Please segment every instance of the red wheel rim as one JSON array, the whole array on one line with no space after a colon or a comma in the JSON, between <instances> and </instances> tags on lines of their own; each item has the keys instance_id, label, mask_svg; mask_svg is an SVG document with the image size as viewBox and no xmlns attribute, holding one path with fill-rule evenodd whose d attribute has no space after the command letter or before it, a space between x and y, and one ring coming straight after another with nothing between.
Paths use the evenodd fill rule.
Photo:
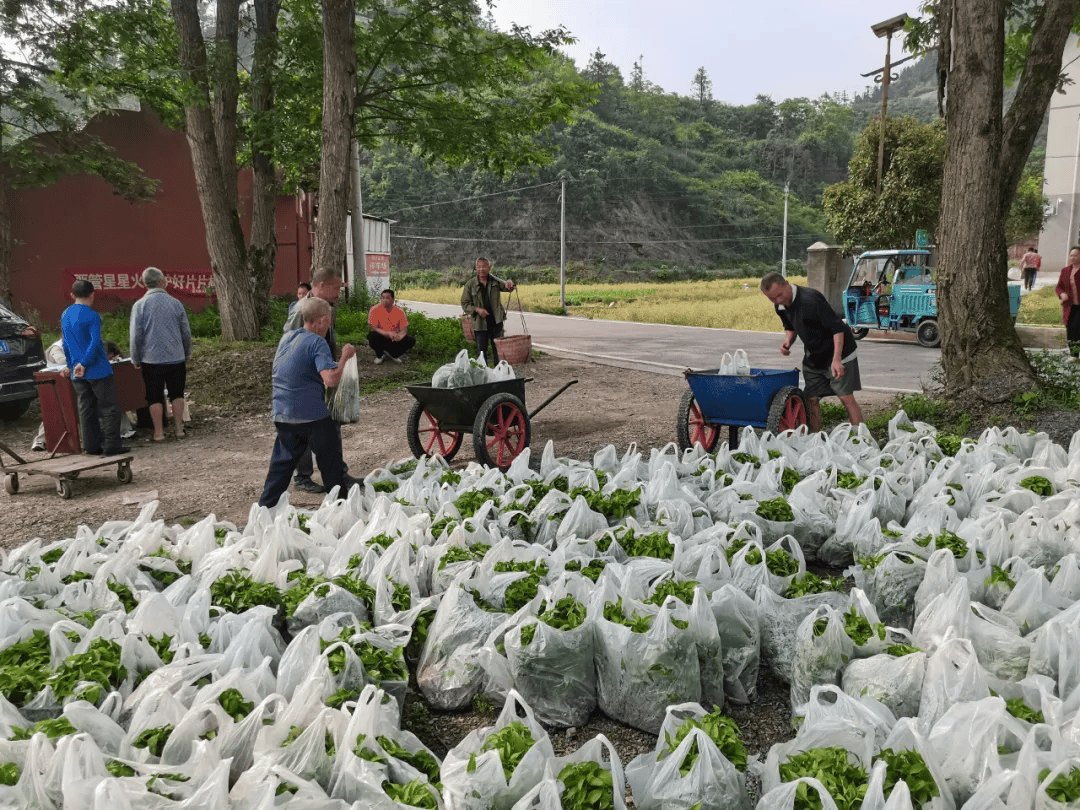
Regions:
<instances>
[{"instance_id":1,"label":"red wheel rim","mask_svg":"<svg viewBox=\"0 0 1080 810\"><path fill-rule=\"evenodd\" d=\"M512 403L504 402L496 406L487 423L485 433L485 444L489 456L496 466L505 467L524 450L526 445L526 428L524 414Z\"/></svg>"},{"instance_id":2,"label":"red wheel rim","mask_svg":"<svg viewBox=\"0 0 1080 810\"><path fill-rule=\"evenodd\" d=\"M804 402L799 396L791 396L786 401L783 413L781 417L779 426L781 431L792 429L796 428L807 423L807 417Z\"/></svg>"},{"instance_id":3,"label":"red wheel rim","mask_svg":"<svg viewBox=\"0 0 1080 810\"><path fill-rule=\"evenodd\" d=\"M441 430L437 421L425 410L421 414L420 424L418 430L421 445L426 455L434 455L445 456L454 450L461 440L461 432L445 432Z\"/></svg>"},{"instance_id":4,"label":"red wheel rim","mask_svg":"<svg viewBox=\"0 0 1080 810\"><path fill-rule=\"evenodd\" d=\"M719 427L708 423L703 416L695 399L691 405L688 420L691 447L699 443L707 450L711 450L717 440L719 432Z\"/></svg>"}]
</instances>

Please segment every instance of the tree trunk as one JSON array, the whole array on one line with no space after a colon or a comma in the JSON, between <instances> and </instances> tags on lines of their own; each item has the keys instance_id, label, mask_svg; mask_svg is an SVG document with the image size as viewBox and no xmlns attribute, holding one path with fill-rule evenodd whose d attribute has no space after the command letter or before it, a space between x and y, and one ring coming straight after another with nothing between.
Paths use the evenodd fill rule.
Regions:
<instances>
[{"instance_id":1,"label":"tree trunk","mask_svg":"<svg viewBox=\"0 0 1080 810\"><path fill-rule=\"evenodd\" d=\"M0 166L0 301L6 302L13 309L15 304L12 287L14 235L8 196L9 191L7 173Z\"/></svg>"},{"instance_id":2,"label":"tree trunk","mask_svg":"<svg viewBox=\"0 0 1080 810\"><path fill-rule=\"evenodd\" d=\"M251 237L248 252L248 269L253 282L255 307L259 323L265 323L269 317L269 299L276 263L276 207L278 187L275 174L273 144L269 121L273 106L273 73L277 52L278 17L280 7L277 0L255 0L256 36L252 78L252 120L251 151L254 175L253 186L253 207Z\"/></svg>"},{"instance_id":3,"label":"tree trunk","mask_svg":"<svg viewBox=\"0 0 1080 810\"><path fill-rule=\"evenodd\" d=\"M251 280L247 266L245 244L237 209L231 202L235 197L236 173L227 176L223 173L210 103L207 56L195 0L171 0L171 8L178 32L180 61L198 96L185 108L186 135L189 144L204 223L222 325L222 337L226 341L259 339L260 327L255 308Z\"/></svg>"},{"instance_id":4,"label":"tree trunk","mask_svg":"<svg viewBox=\"0 0 1080 810\"><path fill-rule=\"evenodd\" d=\"M324 35L323 113L322 117L319 210L313 266L313 273L325 268L344 272L346 252L346 225L351 187L349 170L350 144L354 126L356 55L355 51L354 0L322 0Z\"/></svg>"},{"instance_id":5,"label":"tree trunk","mask_svg":"<svg viewBox=\"0 0 1080 810\"><path fill-rule=\"evenodd\" d=\"M239 76L237 71L238 57L237 51L238 43L240 0L217 0L217 11L215 40L212 51L212 58L214 89L213 117L221 171L225 178L238 177L237 158L237 112L240 90ZM230 203L234 209L239 210L239 197L237 184L233 183L226 188L231 192Z\"/></svg>"},{"instance_id":6,"label":"tree trunk","mask_svg":"<svg viewBox=\"0 0 1080 810\"><path fill-rule=\"evenodd\" d=\"M1003 140L1002 116L1005 0L943 0L950 28L941 32L944 43L943 52L949 54L946 107L947 134L939 231L941 250L936 271L939 321L946 387L951 391L973 388L985 399L1000 402L1029 387L1035 377L1012 324L1008 305L1006 244L1004 235Z\"/></svg>"}]
</instances>

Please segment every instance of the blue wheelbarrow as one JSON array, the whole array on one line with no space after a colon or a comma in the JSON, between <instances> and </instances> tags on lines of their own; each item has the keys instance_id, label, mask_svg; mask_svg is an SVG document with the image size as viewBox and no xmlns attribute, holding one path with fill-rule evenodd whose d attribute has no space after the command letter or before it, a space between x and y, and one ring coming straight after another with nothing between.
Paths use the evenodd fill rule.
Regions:
<instances>
[{"instance_id":1,"label":"blue wheelbarrow","mask_svg":"<svg viewBox=\"0 0 1080 810\"><path fill-rule=\"evenodd\" d=\"M752 369L749 376L718 375L717 370L685 371L684 375L689 385L680 401L676 430L678 444L682 450L701 444L708 453L714 450L719 440L721 427L728 426L729 447L736 448L739 429L746 426L767 430L775 434L807 424L807 412L805 396L799 386L799 370Z\"/></svg>"}]
</instances>

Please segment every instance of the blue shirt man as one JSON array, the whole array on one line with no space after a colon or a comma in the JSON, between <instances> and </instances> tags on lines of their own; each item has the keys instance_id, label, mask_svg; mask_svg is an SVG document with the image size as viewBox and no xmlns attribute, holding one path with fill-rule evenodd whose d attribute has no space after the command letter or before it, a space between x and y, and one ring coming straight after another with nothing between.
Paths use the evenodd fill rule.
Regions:
<instances>
[{"instance_id":1,"label":"blue shirt man","mask_svg":"<svg viewBox=\"0 0 1080 810\"><path fill-rule=\"evenodd\" d=\"M71 288L75 303L64 311L61 320L63 348L71 379L76 395L83 452L89 454L118 455L130 452L130 448L121 445L119 400L112 369L101 336L101 318L92 308L94 297L94 285L87 280L77 280Z\"/></svg>"},{"instance_id":2,"label":"blue shirt man","mask_svg":"<svg viewBox=\"0 0 1080 810\"><path fill-rule=\"evenodd\" d=\"M355 355L355 348L349 343L342 350L341 365L335 364L325 337L332 321L331 307L325 300L312 296L303 300L298 308L303 318L303 328L285 332L280 340L273 364L272 391L272 416L277 434L263 493L259 501L259 506L274 507L288 488L291 477L302 455L308 450L314 454L327 490L340 485L343 497L354 484L363 485L348 475L343 459L340 433L325 404L325 390L338 384L346 361Z\"/></svg>"}]
</instances>

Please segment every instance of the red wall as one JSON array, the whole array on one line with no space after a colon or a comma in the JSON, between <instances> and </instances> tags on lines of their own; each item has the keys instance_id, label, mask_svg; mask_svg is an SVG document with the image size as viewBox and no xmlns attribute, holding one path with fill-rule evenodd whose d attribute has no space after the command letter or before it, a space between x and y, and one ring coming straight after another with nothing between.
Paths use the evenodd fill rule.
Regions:
<instances>
[{"instance_id":1,"label":"red wall","mask_svg":"<svg viewBox=\"0 0 1080 810\"><path fill-rule=\"evenodd\" d=\"M187 142L183 133L165 128L150 111L118 111L99 115L89 123L86 130L113 147L121 158L138 163L147 175L161 181L154 201L132 204L118 196L104 180L87 175L66 176L50 187L11 191L15 246L13 260L13 291L16 309L36 308L46 324L58 324L60 314L70 302L70 270L104 268L108 271L126 267L135 273L152 264L169 273L210 267L203 223ZM310 278L311 243L306 214L309 207L298 198L281 196L277 205L277 261L272 293L293 294L299 281ZM251 202L251 171L245 169L238 178L244 231L249 231ZM95 307L105 312L118 306L121 300L102 291L95 296ZM185 299L195 310L205 305L205 301Z\"/></svg>"}]
</instances>

